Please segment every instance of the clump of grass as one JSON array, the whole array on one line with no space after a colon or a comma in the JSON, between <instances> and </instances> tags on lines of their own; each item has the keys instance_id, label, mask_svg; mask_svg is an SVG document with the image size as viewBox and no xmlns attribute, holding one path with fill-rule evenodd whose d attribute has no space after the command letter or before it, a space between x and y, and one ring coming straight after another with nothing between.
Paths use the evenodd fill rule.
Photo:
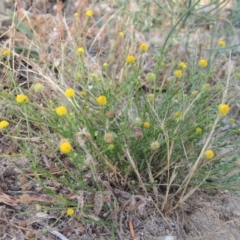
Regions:
<instances>
[{"instance_id":1,"label":"clump of grass","mask_svg":"<svg viewBox=\"0 0 240 240\"><path fill-rule=\"evenodd\" d=\"M66 27L67 36L65 40L59 39L49 52L44 53L47 57L44 61L22 56L27 64L21 64L27 76L30 72L38 81L27 77L26 81L19 85L14 76L14 63L19 55L12 49L2 55L1 64L8 76L9 86L2 86L1 103L4 114L0 120L1 133L8 136L18 145L20 153L28 157L31 170L35 175L35 179L46 192L58 198L69 217L74 215L77 203L61 196L43 184L45 178L51 178L68 188L71 193L77 193L80 189L90 192L104 191L103 181L116 182L121 188L134 194L141 193L153 196L154 200L158 203L160 198L164 199L160 207L164 210L167 203L172 202L171 210L175 209L189 197L201 185L207 185L206 179L214 177L218 180L210 183L211 187L229 187L239 183L237 175L226 175L232 169L237 168L235 162L239 153L237 146L239 142L237 123L227 121L229 116L238 117L235 110L240 96L234 90L237 78L231 59L230 51L225 50L224 55L226 72L221 78L217 75L220 70L218 63L218 57L227 46L217 38L214 48L214 58L206 54L202 50L197 54L192 51L185 59L171 56L174 52L174 33L180 33L183 26L177 28L182 20L187 25L187 14L195 9L190 5L187 9L180 8L182 14L168 30L169 34L165 36L164 49L156 52L153 46L147 43L148 39L141 40L133 24L139 13L126 13L124 7L115 12L94 18L94 11L86 9L85 15L81 17L81 26L79 15L74 15L71 31ZM55 167L60 173L60 178L47 169L42 159L44 155L48 160L48 164ZM41 46L34 42L39 53L42 51ZM221 153L223 149L229 149L223 154ZM146 32L151 29L145 26ZM139 6L144 10L144 4ZM109 175L114 175L114 181ZM122 20L117 20L120 15Z\"/></svg>"}]
</instances>

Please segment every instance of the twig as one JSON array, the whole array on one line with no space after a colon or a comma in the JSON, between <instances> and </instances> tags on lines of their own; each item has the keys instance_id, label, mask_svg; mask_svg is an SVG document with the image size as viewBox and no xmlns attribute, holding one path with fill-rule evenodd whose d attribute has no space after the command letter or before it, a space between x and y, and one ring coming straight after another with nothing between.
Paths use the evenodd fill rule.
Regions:
<instances>
[{"instance_id":1,"label":"twig","mask_svg":"<svg viewBox=\"0 0 240 240\"><path fill-rule=\"evenodd\" d=\"M133 239L135 239L135 234L133 226L132 219L129 220L129 225L131 237Z\"/></svg>"}]
</instances>

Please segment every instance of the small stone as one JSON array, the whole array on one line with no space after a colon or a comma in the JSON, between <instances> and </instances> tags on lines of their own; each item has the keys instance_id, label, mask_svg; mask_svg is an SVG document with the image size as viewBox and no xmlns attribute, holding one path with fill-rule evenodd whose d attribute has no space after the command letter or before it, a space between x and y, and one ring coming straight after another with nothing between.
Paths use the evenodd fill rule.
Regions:
<instances>
[{"instance_id":1,"label":"small stone","mask_svg":"<svg viewBox=\"0 0 240 240\"><path fill-rule=\"evenodd\" d=\"M174 236L167 236L163 239L166 240L176 240L178 239Z\"/></svg>"}]
</instances>

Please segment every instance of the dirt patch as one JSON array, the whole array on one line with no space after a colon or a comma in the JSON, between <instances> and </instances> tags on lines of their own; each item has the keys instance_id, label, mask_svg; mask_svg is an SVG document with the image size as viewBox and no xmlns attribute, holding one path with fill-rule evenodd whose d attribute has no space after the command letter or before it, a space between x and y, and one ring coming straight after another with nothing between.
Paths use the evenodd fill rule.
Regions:
<instances>
[{"instance_id":1,"label":"dirt patch","mask_svg":"<svg viewBox=\"0 0 240 240\"><path fill-rule=\"evenodd\" d=\"M171 236L179 240L197 239L210 240L240 239L240 197L233 195L227 191L199 190L173 214L164 213L160 213L150 201L143 211L135 210L131 211L124 207L124 201L121 197L116 198L120 208L117 216L114 221L117 226L109 226L99 223L97 219L92 215L92 221L82 222L83 215L79 212L75 218L67 217L64 211L55 209L51 202L51 198L45 195L41 186L35 180L25 178L12 163L17 163L17 165L26 166L27 159L17 158L8 159L0 157L1 166L0 211L0 234L3 239L25 239L26 237L36 239L56 239L56 234L61 234L71 240L96 239L111 239L113 235L117 239L132 239L133 233L136 239L143 239L166 240ZM38 201L44 201L49 203L47 208L42 208ZM52 182L52 187L61 187L55 186ZM46 181L49 187L49 181Z\"/></svg>"}]
</instances>

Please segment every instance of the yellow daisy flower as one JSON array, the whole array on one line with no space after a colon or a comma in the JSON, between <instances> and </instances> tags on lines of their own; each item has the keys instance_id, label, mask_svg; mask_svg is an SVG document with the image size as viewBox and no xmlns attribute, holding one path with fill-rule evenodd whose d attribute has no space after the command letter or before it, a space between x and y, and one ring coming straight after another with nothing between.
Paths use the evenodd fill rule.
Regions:
<instances>
[{"instance_id":1,"label":"yellow daisy flower","mask_svg":"<svg viewBox=\"0 0 240 240\"><path fill-rule=\"evenodd\" d=\"M17 103L22 103L28 100L29 99L27 95L22 94L18 94L20 95L17 95L15 99Z\"/></svg>"},{"instance_id":2,"label":"yellow daisy flower","mask_svg":"<svg viewBox=\"0 0 240 240\"><path fill-rule=\"evenodd\" d=\"M144 128L150 128L150 123L148 122L144 122L143 125Z\"/></svg>"},{"instance_id":3,"label":"yellow daisy flower","mask_svg":"<svg viewBox=\"0 0 240 240\"><path fill-rule=\"evenodd\" d=\"M68 208L67 211L67 215L69 216L73 216L74 214L74 209L70 208Z\"/></svg>"},{"instance_id":4,"label":"yellow daisy flower","mask_svg":"<svg viewBox=\"0 0 240 240\"><path fill-rule=\"evenodd\" d=\"M127 55L126 61L127 63L131 63L131 64L135 63L136 59L133 55L129 55L128 57Z\"/></svg>"},{"instance_id":5,"label":"yellow daisy flower","mask_svg":"<svg viewBox=\"0 0 240 240\"><path fill-rule=\"evenodd\" d=\"M212 159L215 155L213 151L211 150L206 150L204 154L207 159Z\"/></svg>"},{"instance_id":6,"label":"yellow daisy flower","mask_svg":"<svg viewBox=\"0 0 240 240\"><path fill-rule=\"evenodd\" d=\"M229 113L230 109L230 108L228 104L220 104L218 108L219 112L224 116L225 116Z\"/></svg>"},{"instance_id":7,"label":"yellow daisy flower","mask_svg":"<svg viewBox=\"0 0 240 240\"><path fill-rule=\"evenodd\" d=\"M200 59L199 61L199 65L204 68L207 67L208 63L206 59Z\"/></svg>"},{"instance_id":8,"label":"yellow daisy flower","mask_svg":"<svg viewBox=\"0 0 240 240\"><path fill-rule=\"evenodd\" d=\"M91 10L87 10L85 14L86 14L87 17L92 17L93 15L93 11Z\"/></svg>"},{"instance_id":9,"label":"yellow daisy flower","mask_svg":"<svg viewBox=\"0 0 240 240\"><path fill-rule=\"evenodd\" d=\"M97 100L98 104L101 105L106 105L107 103L107 98L103 95L102 95L98 97Z\"/></svg>"},{"instance_id":10,"label":"yellow daisy flower","mask_svg":"<svg viewBox=\"0 0 240 240\"><path fill-rule=\"evenodd\" d=\"M9 123L8 121L4 120L2 121L0 121L0 129L2 129L8 127Z\"/></svg>"},{"instance_id":11,"label":"yellow daisy flower","mask_svg":"<svg viewBox=\"0 0 240 240\"><path fill-rule=\"evenodd\" d=\"M67 114L67 110L65 106L60 106L56 108L55 107L55 112L56 112L58 116L63 116Z\"/></svg>"},{"instance_id":12,"label":"yellow daisy flower","mask_svg":"<svg viewBox=\"0 0 240 240\"><path fill-rule=\"evenodd\" d=\"M68 88L67 90L66 88L65 95L66 97L71 98L75 96L75 92L74 89L70 88Z\"/></svg>"},{"instance_id":13,"label":"yellow daisy flower","mask_svg":"<svg viewBox=\"0 0 240 240\"><path fill-rule=\"evenodd\" d=\"M141 51L144 52L148 51L148 45L146 43L142 43L139 48L140 48Z\"/></svg>"},{"instance_id":14,"label":"yellow daisy flower","mask_svg":"<svg viewBox=\"0 0 240 240\"><path fill-rule=\"evenodd\" d=\"M62 141L59 146L60 152L64 154L65 154L69 153L72 149L72 148L71 144L67 141Z\"/></svg>"}]
</instances>

